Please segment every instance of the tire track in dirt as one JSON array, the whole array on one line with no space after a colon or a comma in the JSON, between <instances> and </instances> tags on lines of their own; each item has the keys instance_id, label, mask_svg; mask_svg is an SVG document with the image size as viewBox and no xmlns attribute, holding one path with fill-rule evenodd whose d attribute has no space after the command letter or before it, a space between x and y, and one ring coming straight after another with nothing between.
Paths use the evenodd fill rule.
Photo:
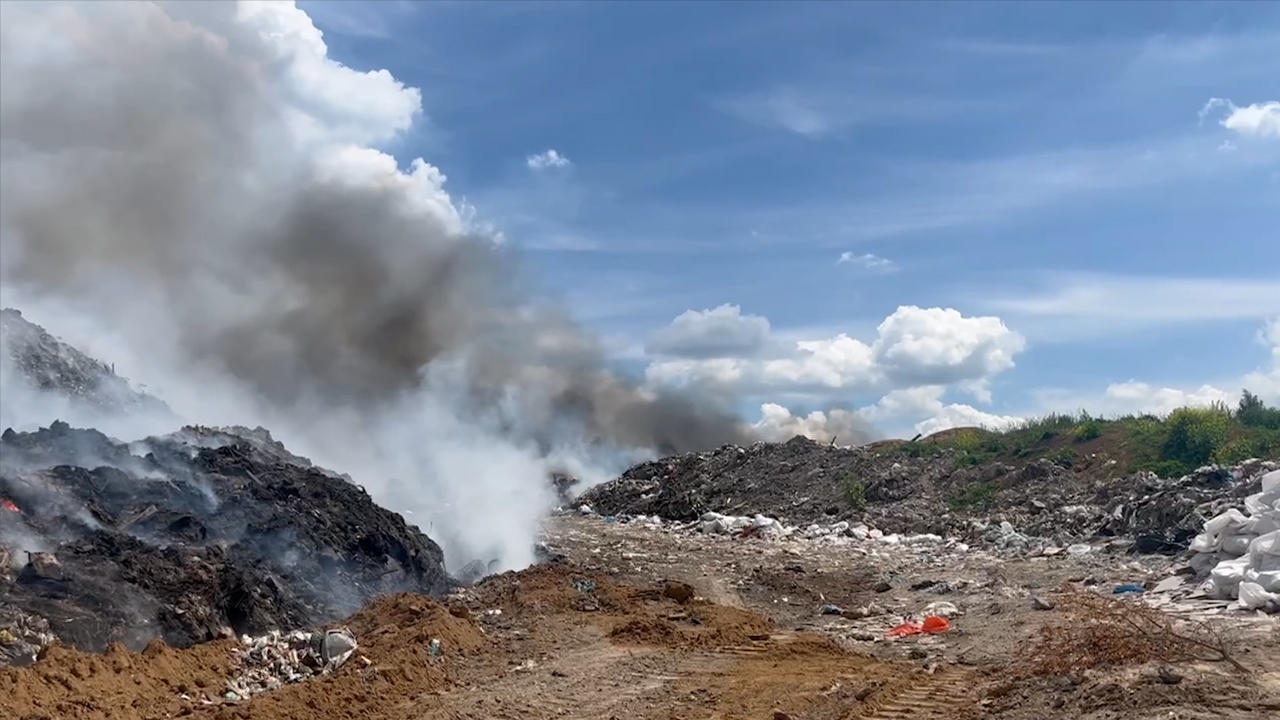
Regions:
<instances>
[{"instance_id":1,"label":"tire track in dirt","mask_svg":"<svg viewBox=\"0 0 1280 720\"><path fill-rule=\"evenodd\" d=\"M974 702L975 681L971 673L961 670L948 670L936 676L921 679L897 687L870 702L870 707L858 714L851 716L846 720L951 720L958 717L958 711Z\"/></svg>"}]
</instances>

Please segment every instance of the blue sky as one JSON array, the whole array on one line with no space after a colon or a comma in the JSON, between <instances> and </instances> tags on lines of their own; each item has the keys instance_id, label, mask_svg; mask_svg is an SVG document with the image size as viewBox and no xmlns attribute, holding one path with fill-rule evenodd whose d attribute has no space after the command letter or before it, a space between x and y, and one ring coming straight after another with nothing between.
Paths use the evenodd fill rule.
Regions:
<instances>
[{"instance_id":1,"label":"blue sky","mask_svg":"<svg viewBox=\"0 0 1280 720\"><path fill-rule=\"evenodd\" d=\"M1150 410L1233 395L1248 384L1280 402L1279 333L1266 330L1280 314L1280 54L1280 7L1273 3L637 2L346 3L299 2L323 34L330 58L360 71L384 69L422 94L422 114L410 130L382 147L405 164L420 156L447 175L448 191L526 252L548 289L562 295L577 317L600 332L619 363L656 384L709 383L735 391L752 421L768 401L822 424L844 407L892 433L1083 407L1106 412ZM836 343L799 351L795 343L826 341L843 333L869 351ZM900 305L938 312L895 316Z\"/></svg>"}]
</instances>

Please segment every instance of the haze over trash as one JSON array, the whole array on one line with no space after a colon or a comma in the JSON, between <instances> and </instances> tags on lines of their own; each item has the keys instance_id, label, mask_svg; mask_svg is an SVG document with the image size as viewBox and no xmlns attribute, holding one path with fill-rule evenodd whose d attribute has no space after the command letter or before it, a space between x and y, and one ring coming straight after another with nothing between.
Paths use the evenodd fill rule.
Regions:
<instances>
[{"instance_id":1,"label":"haze over trash","mask_svg":"<svg viewBox=\"0 0 1280 720\"><path fill-rule=\"evenodd\" d=\"M519 258L466 204L449 196L442 172L419 158L404 168L381 149L422 118L421 94L382 71L360 73L328 59L323 39L305 14L290 3L52 3L0 5L0 257L3 285L1 301L142 384L188 423L266 425L292 449L357 479L378 499L442 541L452 568L478 556L501 558L502 568L527 564L538 514L551 503L545 479L551 468L599 478L642 456L749 440L749 431L729 410L729 398L650 394L610 369L595 337L542 297ZM26 428L61 419L96 424L126 440L175 429L171 418L151 412L111 418L67 416L72 410L26 392L9 392L15 374L6 365L3 421Z\"/></svg>"}]
</instances>

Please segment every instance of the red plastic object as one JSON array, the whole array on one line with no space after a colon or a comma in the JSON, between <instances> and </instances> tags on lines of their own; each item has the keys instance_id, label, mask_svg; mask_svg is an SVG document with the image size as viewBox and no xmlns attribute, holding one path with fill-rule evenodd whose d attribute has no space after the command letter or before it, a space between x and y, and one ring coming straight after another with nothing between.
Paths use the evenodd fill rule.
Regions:
<instances>
[{"instance_id":1,"label":"red plastic object","mask_svg":"<svg viewBox=\"0 0 1280 720\"><path fill-rule=\"evenodd\" d=\"M950 630L950 623L947 618L936 616L930 616L925 619L922 628L923 632L928 633L942 633Z\"/></svg>"},{"instance_id":2,"label":"red plastic object","mask_svg":"<svg viewBox=\"0 0 1280 720\"><path fill-rule=\"evenodd\" d=\"M920 634L924 631L921 623L907 622L895 627L888 632L888 637L902 637Z\"/></svg>"}]
</instances>

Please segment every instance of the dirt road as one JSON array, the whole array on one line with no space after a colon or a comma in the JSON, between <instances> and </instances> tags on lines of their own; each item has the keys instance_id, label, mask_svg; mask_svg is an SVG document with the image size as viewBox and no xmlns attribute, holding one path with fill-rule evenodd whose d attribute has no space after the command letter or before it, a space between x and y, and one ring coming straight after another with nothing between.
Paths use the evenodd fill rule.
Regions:
<instances>
[{"instance_id":1,"label":"dirt road","mask_svg":"<svg viewBox=\"0 0 1280 720\"><path fill-rule=\"evenodd\" d=\"M375 601L346 623L361 641L359 655L329 677L298 683L239 703L225 700L232 640L180 651L157 645L138 655L115 650L103 656L56 649L33 668L0 672L0 716L29 720L172 717L439 720L603 720L608 718L651 720L852 720L860 718L1136 719L1261 718L1280 712L1280 645L1273 620L1236 621L1234 658L1252 672L1245 676L1223 663L1145 663L1047 676L1030 675L1021 664L1040 627L1060 617L1056 610L1037 610L1033 596L1051 602L1064 582L1101 587L1161 573L1163 562L1110 554L1010 559L983 553L708 537L566 515L550 520L544 542L552 562L521 572L496 576L441 603L410 594ZM954 612L947 634L887 640L886 630L932 603L937 612Z\"/></svg>"}]
</instances>

